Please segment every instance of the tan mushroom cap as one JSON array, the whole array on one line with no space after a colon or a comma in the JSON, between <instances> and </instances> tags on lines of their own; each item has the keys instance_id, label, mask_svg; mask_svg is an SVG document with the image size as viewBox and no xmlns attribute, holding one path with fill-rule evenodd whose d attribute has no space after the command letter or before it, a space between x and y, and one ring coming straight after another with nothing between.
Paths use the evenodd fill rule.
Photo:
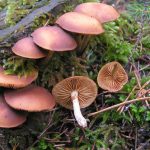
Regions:
<instances>
[{"instance_id":1,"label":"tan mushroom cap","mask_svg":"<svg viewBox=\"0 0 150 150\"><path fill-rule=\"evenodd\" d=\"M99 21L92 17L90 17L86 15L76 12L68 12L61 16L56 20L56 24L57 24L63 28L64 29L72 32L84 34L91 34L89 35L96 34L100 34L104 32L104 30L102 26Z\"/></svg>"},{"instance_id":2,"label":"tan mushroom cap","mask_svg":"<svg viewBox=\"0 0 150 150\"><path fill-rule=\"evenodd\" d=\"M4 92L4 96L8 105L9 105L15 109L28 111L30 112L41 111L48 110L52 109L55 105L55 101L53 97L49 91L42 87L36 86L34 85L30 85L26 87L21 89L13 90L8 90Z\"/></svg>"},{"instance_id":3,"label":"tan mushroom cap","mask_svg":"<svg viewBox=\"0 0 150 150\"><path fill-rule=\"evenodd\" d=\"M46 27L41 27L37 29L31 34L33 38L33 41L39 46L45 49L53 51L69 51L75 49L77 46L77 44L75 40L67 33L60 28L56 26L44 26Z\"/></svg>"},{"instance_id":4,"label":"tan mushroom cap","mask_svg":"<svg viewBox=\"0 0 150 150\"><path fill-rule=\"evenodd\" d=\"M24 38L20 40L16 43L15 44L12 48L12 50L16 55L27 58L35 59L42 58L46 56L46 53L44 51L40 50L40 48L35 44L34 43L32 38L31 37L28 37Z\"/></svg>"},{"instance_id":5,"label":"tan mushroom cap","mask_svg":"<svg viewBox=\"0 0 150 150\"><path fill-rule=\"evenodd\" d=\"M11 128L16 127L20 125L26 121L26 115L20 112L18 112L7 105L5 101L3 96L1 94L0 96L0 127L5 128Z\"/></svg>"},{"instance_id":6,"label":"tan mushroom cap","mask_svg":"<svg viewBox=\"0 0 150 150\"><path fill-rule=\"evenodd\" d=\"M102 67L98 74L97 81L99 86L103 89L107 90L111 92L116 92L122 89L122 87L126 84L128 80L128 76L124 69L121 65L120 63L116 62L111 62L109 63L108 63Z\"/></svg>"},{"instance_id":7,"label":"tan mushroom cap","mask_svg":"<svg viewBox=\"0 0 150 150\"><path fill-rule=\"evenodd\" d=\"M83 3L77 6L74 10L75 12L82 13L89 16L96 18L99 22L103 23L115 20L121 15L111 6L106 4L93 2L89 2L87 3Z\"/></svg>"},{"instance_id":8,"label":"tan mushroom cap","mask_svg":"<svg viewBox=\"0 0 150 150\"><path fill-rule=\"evenodd\" d=\"M88 78L89 77L81 76L74 76L65 79L61 81L57 84L55 86L52 91L52 93L57 103L68 109L72 109L73 108L71 98L71 94L73 91L77 91L78 93L78 97L79 103L81 108L84 108L90 105L95 99L97 95L97 87L94 81Z\"/></svg>"},{"instance_id":9,"label":"tan mushroom cap","mask_svg":"<svg viewBox=\"0 0 150 150\"><path fill-rule=\"evenodd\" d=\"M34 71L32 75L25 76L19 77L16 75L9 75L5 74L5 72L3 68L3 67L0 66L0 86L10 88L21 88L26 86L32 83L38 76L38 72L36 72Z\"/></svg>"}]
</instances>

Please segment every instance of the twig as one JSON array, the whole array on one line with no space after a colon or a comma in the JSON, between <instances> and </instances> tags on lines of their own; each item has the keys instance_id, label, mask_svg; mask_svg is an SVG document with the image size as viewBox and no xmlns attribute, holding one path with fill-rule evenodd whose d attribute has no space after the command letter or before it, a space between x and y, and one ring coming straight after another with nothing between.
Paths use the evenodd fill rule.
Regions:
<instances>
[{"instance_id":1,"label":"twig","mask_svg":"<svg viewBox=\"0 0 150 150\"><path fill-rule=\"evenodd\" d=\"M135 68L134 72L137 82L138 85L141 90L141 88L140 78L137 72L137 70L135 66L134 65L134 70Z\"/></svg>"},{"instance_id":2,"label":"twig","mask_svg":"<svg viewBox=\"0 0 150 150\"><path fill-rule=\"evenodd\" d=\"M149 80L143 84L142 89L146 87L149 83L150 85L150 80Z\"/></svg>"},{"instance_id":3,"label":"twig","mask_svg":"<svg viewBox=\"0 0 150 150\"><path fill-rule=\"evenodd\" d=\"M141 98L141 97L145 96L145 95L147 92L148 91L144 89L140 89L137 94L137 98Z\"/></svg>"},{"instance_id":4,"label":"twig","mask_svg":"<svg viewBox=\"0 0 150 150\"><path fill-rule=\"evenodd\" d=\"M52 114L52 115L49 121L47 126L41 133L38 137L38 139L42 139L41 138L47 131L49 129L53 119L53 117L55 113L55 110Z\"/></svg>"},{"instance_id":5,"label":"twig","mask_svg":"<svg viewBox=\"0 0 150 150\"><path fill-rule=\"evenodd\" d=\"M131 95L134 91L136 89L137 85L133 87L133 88L127 97L124 101L124 102L128 100L129 99ZM125 106L122 106L118 108L117 111L119 111L120 114L124 109Z\"/></svg>"},{"instance_id":6,"label":"twig","mask_svg":"<svg viewBox=\"0 0 150 150\"><path fill-rule=\"evenodd\" d=\"M65 146L66 144L55 144L54 147L57 147L57 149L59 149L59 147L62 147ZM62 149L62 148L61 149Z\"/></svg>"},{"instance_id":7,"label":"twig","mask_svg":"<svg viewBox=\"0 0 150 150\"><path fill-rule=\"evenodd\" d=\"M48 142L57 143L70 143L71 141L70 140L64 141L54 140L44 137L42 138L48 141Z\"/></svg>"},{"instance_id":8,"label":"twig","mask_svg":"<svg viewBox=\"0 0 150 150\"><path fill-rule=\"evenodd\" d=\"M135 65L133 65L134 69L134 73L139 87L141 92L142 88L143 89L141 85L140 78L138 71ZM145 100L146 106L149 108L150 107L148 102L149 101ZM146 96L144 95L143 95L144 97ZM140 97L141 97L141 96L140 95ZM139 97L138 96L138 98L139 98Z\"/></svg>"},{"instance_id":9,"label":"twig","mask_svg":"<svg viewBox=\"0 0 150 150\"><path fill-rule=\"evenodd\" d=\"M90 113L89 112L88 117L96 115L100 113L105 112L109 110L114 109L116 108L124 105L133 103L139 101L144 101L148 99L150 99L150 97L143 97L145 98L140 98L134 99L124 102L114 105L104 109L100 110L96 112Z\"/></svg>"},{"instance_id":10,"label":"twig","mask_svg":"<svg viewBox=\"0 0 150 150\"><path fill-rule=\"evenodd\" d=\"M137 146L138 135L136 134L138 134L137 131L137 126L135 129L135 142L134 149L136 150Z\"/></svg>"},{"instance_id":11,"label":"twig","mask_svg":"<svg viewBox=\"0 0 150 150\"><path fill-rule=\"evenodd\" d=\"M42 131L38 137L38 138L32 145L27 148L27 150L30 150L41 138L47 131L50 127L53 119L53 117L55 113L55 112L54 110L50 119L46 128Z\"/></svg>"},{"instance_id":12,"label":"twig","mask_svg":"<svg viewBox=\"0 0 150 150\"><path fill-rule=\"evenodd\" d=\"M145 66L138 71L142 71L147 68L150 67L150 64L149 64Z\"/></svg>"}]
</instances>

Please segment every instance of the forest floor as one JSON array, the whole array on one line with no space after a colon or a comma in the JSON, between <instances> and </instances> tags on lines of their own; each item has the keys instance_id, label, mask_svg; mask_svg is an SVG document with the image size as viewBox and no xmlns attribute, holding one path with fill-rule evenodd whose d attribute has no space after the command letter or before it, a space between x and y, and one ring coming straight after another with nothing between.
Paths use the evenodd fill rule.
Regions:
<instances>
[{"instance_id":1,"label":"forest floor","mask_svg":"<svg viewBox=\"0 0 150 150\"><path fill-rule=\"evenodd\" d=\"M0 128L0 150L83 150L150 150L150 104L140 100L132 104L128 104L121 111L116 108L114 109L111 107L126 100L126 101L136 99L147 97L150 97L150 3L147 1L109 0L103 0L103 3L112 5L122 14L118 20L104 24L105 33L92 38L89 45L83 55L81 56L72 52L65 52L61 54L55 53L47 66L38 66L39 62L35 62L39 70L39 77L35 83L51 90L56 83L64 78L68 77L73 73L70 73L72 68L75 75L87 75L96 82L97 75L101 67L108 62L117 61L121 63L128 74L129 80L128 82L121 91L113 93L114 92L105 91L99 88L97 97L94 103L88 107L81 110L83 114L88 120L88 128L80 128L74 118L73 111L64 108L58 105L52 111L34 113L30 113L26 122L22 125L16 128L8 129ZM7 51L20 36L25 36L30 34L34 29L47 23L52 24L56 17L68 11L71 11L77 3L73 1L70 3L66 3L61 6L58 6L50 12L48 12L35 21L31 28L28 28L24 30L23 34L17 34L16 39L12 36L11 43L8 44L6 39L2 41L0 56L1 59L9 59L7 58L13 55ZM10 16L6 16L8 22L7 27L14 26ZM100 113L90 114L106 108L110 107L110 110ZM7 5L1 7L0 12L8 5L13 5L9 0ZM24 15L15 22L19 22L26 14L24 10ZM78 0L78 3L86 2L86 0ZM1 23L0 26L2 28Z\"/></svg>"}]
</instances>

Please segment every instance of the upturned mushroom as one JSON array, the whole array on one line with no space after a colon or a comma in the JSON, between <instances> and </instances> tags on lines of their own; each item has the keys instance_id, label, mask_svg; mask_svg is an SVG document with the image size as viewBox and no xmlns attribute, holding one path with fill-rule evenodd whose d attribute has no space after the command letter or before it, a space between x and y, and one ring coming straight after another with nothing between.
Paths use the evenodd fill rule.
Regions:
<instances>
[{"instance_id":1,"label":"upturned mushroom","mask_svg":"<svg viewBox=\"0 0 150 150\"><path fill-rule=\"evenodd\" d=\"M26 58L36 59L45 57L46 55L46 53L39 48L33 41L32 37L27 37L22 39L18 41L17 40L17 44L16 42L15 44L12 48L12 50L16 55Z\"/></svg>"},{"instance_id":2,"label":"upturned mushroom","mask_svg":"<svg viewBox=\"0 0 150 150\"><path fill-rule=\"evenodd\" d=\"M18 112L7 105L4 99L3 95L0 95L0 127L5 128L11 128L16 127L22 124L26 121L26 114L24 113Z\"/></svg>"},{"instance_id":3,"label":"upturned mushroom","mask_svg":"<svg viewBox=\"0 0 150 150\"><path fill-rule=\"evenodd\" d=\"M36 71L34 71L31 75L25 76L20 77L16 75L9 75L5 74L5 71L1 65L0 67L0 86L10 88L21 88L26 86L32 83L38 76L38 72Z\"/></svg>"},{"instance_id":4,"label":"upturned mushroom","mask_svg":"<svg viewBox=\"0 0 150 150\"><path fill-rule=\"evenodd\" d=\"M55 105L55 101L53 97L49 91L42 87L37 86L33 85L30 85L26 87L21 89L13 90L7 90L4 92L4 96L7 104L13 108L15 109L27 111L32 112L36 112L48 110L52 109Z\"/></svg>"},{"instance_id":5,"label":"upturned mushroom","mask_svg":"<svg viewBox=\"0 0 150 150\"><path fill-rule=\"evenodd\" d=\"M113 21L117 19L119 19L117 18L121 15L111 6L103 3L93 2L86 2L88 3L83 3L78 5L74 10L76 12L80 13L96 18L99 22L103 23Z\"/></svg>"},{"instance_id":6,"label":"upturned mushroom","mask_svg":"<svg viewBox=\"0 0 150 150\"><path fill-rule=\"evenodd\" d=\"M107 90L111 92L116 92L122 89L125 84L126 84L128 80L128 76L124 69L121 65L120 63L113 61L115 62L111 62L104 65L100 70L98 74L97 81L99 86L103 89Z\"/></svg>"},{"instance_id":7,"label":"upturned mushroom","mask_svg":"<svg viewBox=\"0 0 150 150\"><path fill-rule=\"evenodd\" d=\"M94 81L84 76L75 76L64 79L54 86L52 93L57 103L68 109L73 109L74 113L74 115L79 125L83 127L87 127L87 122L85 118L83 116L81 112L80 108L84 108L88 106L95 100L97 93L97 87Z\"/></svg>"}]
</instances>

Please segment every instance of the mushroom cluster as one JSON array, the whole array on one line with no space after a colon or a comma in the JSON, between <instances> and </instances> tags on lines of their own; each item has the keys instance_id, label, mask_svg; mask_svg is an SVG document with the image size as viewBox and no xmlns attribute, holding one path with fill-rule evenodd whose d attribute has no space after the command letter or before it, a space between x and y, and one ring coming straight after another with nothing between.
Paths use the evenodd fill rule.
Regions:
<instances>
[{"instance_id":1,"label":"mushroom cluster","mask_svg":"<svg viewBox=\"0 0 150 150\"><path fill-rule=\"evenodd\" d=\"M97 88L96 84L92 80L87 77L81 76L75 76L65 79L59 83L55 85L52 91L53 97L51 93L42 87L36 86L31 84L38 76L38 72L34 71L31 75L19 77L15 75L6 75L4 71L3 67L0 67L0 86L13 89L8 89L4 91L4 96L0 96L0 107L2 111L0 118L0 127L5 127L5 128L18 126L23 123L26 119L26 114L22 113L18 113L18 111L40 111L52 109L55 105L54 97L57 103L63 106L68 109L73 109L75 118L80 126L85 127L87 126L87 122L85 118L81 114L80 108L84 108L88 106L95 100L97 93ZM86 37L103 33L104 31L102 24L103 23L115 20L119 17L119 13L111 6L100 3L84 3L79 5L71 12L66 13L59 17L57 19L53 26L44 26L37 29L28 37L26 37L16 42L12 48L12 52L20 57L28 59L40 59L46 57L52 56L53 52L57 52L70 51L77 49L76 48L82 52L87 45L89 38ZM122 85L117 87L118 83L125 83L127 79L123 79L124 71L122 71L120 65L116 63L110 67L108 69L104 69L99 73L98 78L100 78L97 83L105 89L111 89L115 87L114 91L121 89ZM82 44L77 47L77 43L74 39L68 32L72 32L79 36L79 34L83 35ZM109 83L106 83L106 85L102 84L101 80L108 80L104 77L108 75L109 77ZM119 78L117 80L114 76L119 74ZM116 81L110 81L114 79Z\"/></svg>"},{"instance_id":2,"label":"mushroom cluster","mask_svg":"<svg viewBox=\"0 0 150 150\"><path fill-rule=\"evenodd\" d=\"M95 2L90 2L86 3L83 3L77 6L72 12L68 12L58 17L54 25L52 26L44 26L37 29L31 34L31 37L27 37L20 40L13 46L12 51L17 55L26 58L33 59L37 59L45 57L48 55L46 51L48 50L50 54L54 52L55 51L60 52L65 51L69 51L74 50L77 46L77 42L66 32L70 32L77 33L83 35L95 35L103 33L104 31L102 24L103 23L115 20L119 17L119 14L112 6L101 3ZM78 45L78 49L82 50L81 46L83 45ZM83 43L85 44L84 40L87 38L83 38Z\"/></svg>"},{"instance_id":3,"label":"mushroom cluster","mask_svg":"<svg viewBox=\"0 0 150 150\"><path fill-rule=\"evenodd\" d=\"M23 88L15 89L7 89L5 90L3 95L0 95L0 106L1 110L0 117L0 127L6 128L10 128L15 127L25 122L27 114L25 111L28 112L37 112L41 111L50 110L55 106L55 101L53 97L49 91L42 87L36 86L32 84Z\"/></svg>"}]
</instances>

